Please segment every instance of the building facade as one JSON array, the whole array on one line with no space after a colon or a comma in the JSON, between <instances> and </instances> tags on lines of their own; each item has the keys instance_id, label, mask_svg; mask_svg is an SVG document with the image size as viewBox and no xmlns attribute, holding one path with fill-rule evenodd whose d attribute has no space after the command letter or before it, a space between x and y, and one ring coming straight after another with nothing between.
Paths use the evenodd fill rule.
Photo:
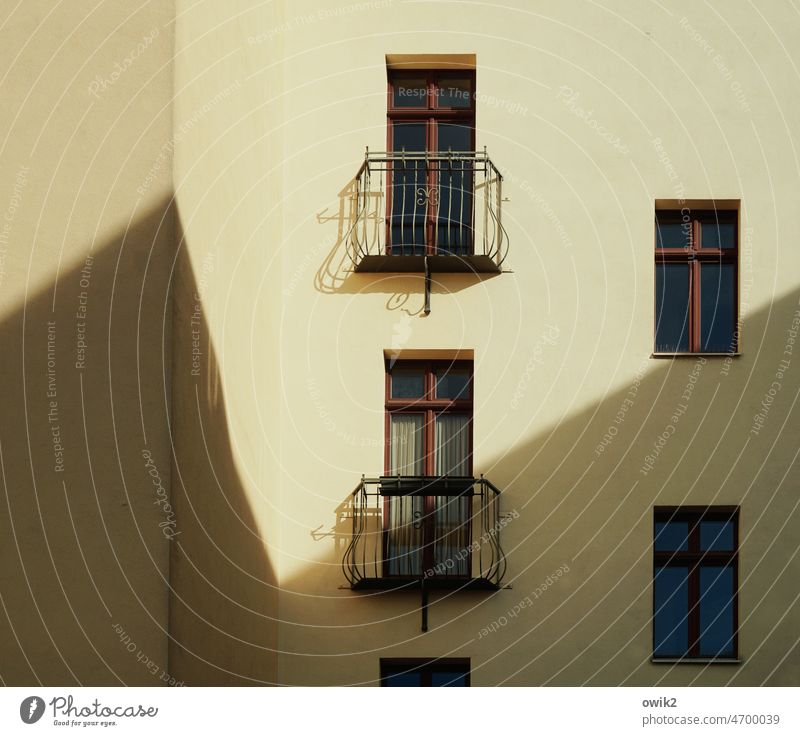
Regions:
<instances>
[{"instance_id":1,"label":"building facade","mask_svg":"<svg viewBox=\"0 0 800 736\"><path fill-rule=\"evenodd\" d=\"M4 201L13 209L2 260L7 382L15 387L3 424L3 680L9 683L307 685L790 685L798 683L798 374L794 348L800 321L798 234L798 20L790 6L756 10L748 3L551 3L242 2L177 2L131 8L116 2L84 17L37 3L6 20L19 41L4 52L7 91Z\"/></svg>"}]
</instances>

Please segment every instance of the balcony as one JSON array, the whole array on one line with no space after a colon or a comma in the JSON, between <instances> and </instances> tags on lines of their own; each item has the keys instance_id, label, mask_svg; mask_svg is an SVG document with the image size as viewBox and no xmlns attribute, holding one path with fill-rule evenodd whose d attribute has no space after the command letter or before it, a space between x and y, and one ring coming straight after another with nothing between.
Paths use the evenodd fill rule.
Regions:
<instances>
[{"instance_id":1,"label":"balcony","mask_svg":"<svg viewBox=\"0 0 800 736\"><path fill-rule=\"evenodd\" d=\"M355 178L354 212L347 238L348 250L357 272L454 272L499 273L507 254L508 238L501 222L502 176L485 152L408 152L374 153L367 150L364 161Z\"/></svg>"},{"instance_id":2,"label":"balcony","mask_svg":"<svg viewBox=\"0 0 800 736\"><path fill-rule=\"evenodd\" d=\"M500 491L483 477L384 476L372 479L362 478L351 497L352 536L343 558L344 573L353 590L423 590L423 609L426 604L425 591L435 589L498 590L507 565L500 543L500 531L505 522L500 513Z\"/></svg>"}]
</instances>

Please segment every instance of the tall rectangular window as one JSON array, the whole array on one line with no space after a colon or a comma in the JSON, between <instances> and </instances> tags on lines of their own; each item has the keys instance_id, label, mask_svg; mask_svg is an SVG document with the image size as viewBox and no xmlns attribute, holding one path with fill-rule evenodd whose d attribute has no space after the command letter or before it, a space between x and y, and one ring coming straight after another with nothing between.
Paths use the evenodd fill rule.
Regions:
<instances>
[{"instance_id":1,"label":"tall rectangular window","mask_svg":"<svg viewBox=\"0 0 800 736\"><path fill-rule=\"evenodd\" d=\"M733 353L737 351L738 291L737 271L738 263L738 212L727 210L695 210L685 207L680 210L657 210L656 216L655 259L655 353Z\"/></svg>"},{"instance_id":2,"label":"tall rectangular window","mask_svg":"<svg viewBox=\"0 0 800 736\"><path fill-rule=\"evenodd\" d=\"M473 152L475 119L474 70L456 71L431 70L390 71L388 97L388 150L394 156L388 176L387 231L388 252L393 255L469 255L473 253L474 183L474 165L471 159L459 157L459 153Z\"/></svg>"},{"instance_id":3,"label":"tall rectangular window","mask_svg":"<svg viewBox=\"0 0 800 736\"><path fill-rule=\"evenodd\" d=\"M472 475L472 363L468 361L439 362L405 361L386 365L386 410L387 446L385 471L387 475L419 477L419 492L387 496L384 504L385 522L384 575L420 577L425 570L436 570L442 575L469 577L471 570L469 551L470 537L471 495L428 495L424 493L426 483L443 476L464 478Z\"/></svg>"},{"instance_id":4,"label":"tall rectangular window","mask_svg":"<svg viewBox=\"0 0 800 736\"><path fill-rule=\"evenodd\" d=\"M737 601L738 579L738 509L726 507L681 507L677 508L657 508L654 515L653 652L654 659L725 659L736 658L738 649L738 618Z\"/></svg>"}]
</instances>

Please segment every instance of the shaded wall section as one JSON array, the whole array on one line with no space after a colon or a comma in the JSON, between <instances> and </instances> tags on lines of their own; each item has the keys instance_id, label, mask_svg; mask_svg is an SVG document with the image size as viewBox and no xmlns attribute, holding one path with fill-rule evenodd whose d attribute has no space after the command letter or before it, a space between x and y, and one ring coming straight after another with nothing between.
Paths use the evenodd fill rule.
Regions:
<instances>
[{"instance_id":1,"label":"shaded wall section","mask_svg":"<svg viewBox=\"0 0 800 736\"><path fill-rule=\"evenodd\" d=\"M161 350L170 341L171 313L168 286L174 243L171 191L172 3L150 2L134 7L119 0L83 8L34 0L2 11L3 44L0 56L1 131L0 234L0 379L2 383L0 539L0 678L5 685L155 685L170 682L167 658L168 548L170 463L168 425L170 354Z\"/></svg>"},{"instance_id":2,"label":"shaded wall section","mask_svg":"<svg viewBox=\"0 0 800 736\"><path fill-rule=\"evenodd\" d=\"M168 681L166 637L168 532L175 522L169 504L170 469L165 408L169 393L169 357L164 361L159 342L169 339L169 306L166 299L171 231L170 211L166 207L135 223L117 239L95 248L82 264L62 272L57 282L27 299L22 308L2 319L0 337L6 353L0 372L4 386L17 388L6 393L0 434L3 488L2 524L3 677L8 684L155 684ZM163 250L147 263L150 247Z\"/></svg>"},{"instance_id":3,"label":"shaded wall section","mask_svg":"<svg viewBox=\"0 0 800 736\"><path fill-rule=\"evenodd\" d=\"M180 680L192 685L239 685L274 684L277 679L276 659L278 598L277 581L266 551L266 535L275 513L268 500L278 476L260 472L257 481L242 475L226 403L224 386L207 321L203 315L202 288L194 278L185 249L178 257L175 285L175 333L174 384L177 388L173 405L174 452L173 501L179 520L170 562L172 584L170 618L171 670Z\"/></svg>"}]
</instances>

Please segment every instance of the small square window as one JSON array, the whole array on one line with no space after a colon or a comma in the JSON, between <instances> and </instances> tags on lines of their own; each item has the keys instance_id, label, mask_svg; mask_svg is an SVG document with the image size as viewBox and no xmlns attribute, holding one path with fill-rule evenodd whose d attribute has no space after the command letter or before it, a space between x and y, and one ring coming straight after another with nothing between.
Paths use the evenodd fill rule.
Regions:
<instances>
[{"instance_id":1,"label":"small square window","mask_svg":"<svg viewBox=\"0 0 800 736\"><path fill-rule=\"evenodd\" d=\"M688 248L691 243L691 222L683 222L679 214L667 213L659 213L657 220L657 228L656 232L657 236L656 245L657 248Z\"/></svg>"},{"instance_id":2,"label":"small square window","mask_svg":"<svg viewBox=\"0 0 800 736\"><path fill-rule=\"evenodd\" d=\"M464 369L436 370L436 397L442 399L462 400L469 398L469 371Z\"/></svg>"},{"instance_id":3,"label":"small square window","mask_svg":"<svg viewBox=\"0 0 800 736\"><path fill-rule=\"evenodd\" d=\"M457 77L443 76L437 79L436 87L437 95L437 107L442 108L467 109L471 107L472 103L472 80L468 77Z\"/></svg>"},{"instance_id":4,"label":"small square window","mask_svg":"<svg viewBox=\"0 0 800 736\"><path fill-rule=\"evenodd\" d=\"M684 551L688 550L689 525L687 521L656 521L655 526L655 536L654 547L656 551Z\"/></svg>"},{"instance_id":5,"label":"small square window","mask_svg":"<svg viewBox=\"0 0 800 736\"><path fill-rule=\"evenodd\" d=\"M413 369L396 369L391 372L391 398L395 399L398 398L407 399L422 398L425 392L424 387L424 371Z\"/></svg>"},{"instance_id":6,"label":"small square window","mask_svg":"<svg viewBox=\"0 0 800 736\"><path fill-rule=\"evenodd\" d=\"M424 74L416 75L397 75L393 77L392 84L393 89L392 104L394 108L427 108L428 104L428 89L427 76Z\"/></svg>"},{"instance_id":7,"label":"small square window","mask_svg":"<svg viewBox=\"0 0 800 736\"><path fill-rule=\"evenodd\" d=\"M723 520L705 520L700 522L700 549L704 551L732 551L734 547L735 532L733 519L725 519Z\"/></svg>"},{"instance_id":8,"label":"small square window","mask_svg":"<svg viewBox=\"0 0 800 736\"><path fill-rule=\"evenodd\" d=\"M700 218L701 234L701 247L707 249L736 249L736 221L731 215L737 213L724 212L722 213L712 213Z\"/></svg>"}]
</instances>

